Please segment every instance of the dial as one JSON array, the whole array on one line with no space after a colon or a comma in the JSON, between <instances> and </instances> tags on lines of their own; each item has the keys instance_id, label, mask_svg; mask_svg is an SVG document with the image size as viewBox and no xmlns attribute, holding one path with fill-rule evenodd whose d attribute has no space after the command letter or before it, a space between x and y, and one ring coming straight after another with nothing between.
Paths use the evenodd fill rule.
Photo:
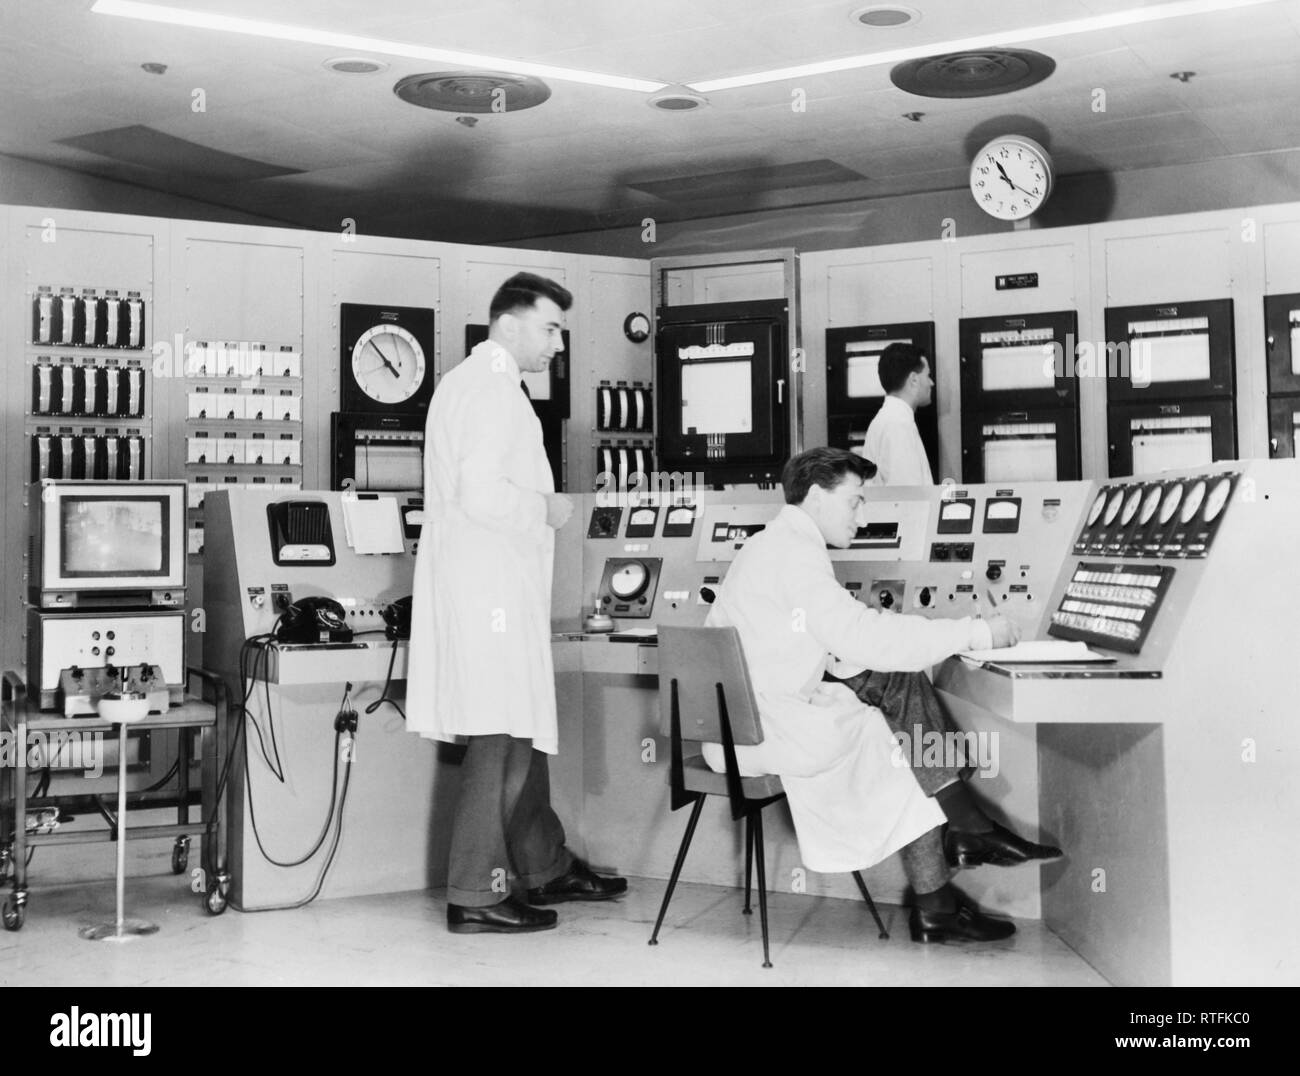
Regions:
<instances>
[{"instance_id":1,"label":"dial","mask_svg":"<svg viewBox=\"0 0 1300 1076\"><path fill-rule=\"evenodd\" d=\"M1122 490L1117 489L1113 492L1107 505L1106 511L1103 521L1103 526L1110 526L1118 514L1121 504L1123 503L1124 495Z\"/></svg>"},{"instance_id":2,"label":"dial","mask_svg":"<svg viewBox=\"0 0 1300 1076\"><path fill-rule=\"evenodd\" d=\"M1204 519L1206 523L1210 523L1217 518L1225 506L1231 491L1231 480L1226 477L1220 479L1208 493L1204 513Z\"/></svg>"},{"instance_id":3,"label":"dial","mask_svg":"<svg viewBox=\"0 0 1300 1076\"><path fill-rule=\"evenodd\" d=\"M1182 483L1175 483L1166 490L1161 506L1159 517L1159 524L1165 524L1169 522L1182 499L1184 488Z\"/></svg>"},{"instance_id":4,"label":"dial","mask_svg":"<svg viewBox=\"0 0 1300 1076\"><path fill-rule=\"evenodd\" d=\"M648 572L644 564L634 561L623 565L613 572L610 578L610 588L616 598L625 601L635 598L644 591L648 578Z\"/></svg>"},{"instance_id":5,"label":"dial","mask_svg":"<svg viewBox=\"0 0 1300 1076\"><path fill-rule=\"evenodd\" d=\"M1097 496L1090 510L1087 520L1087 525L1090 526L1094 525L1099 517L1107 499L1107 493L1103 489Z\"/></svg>"},{"instance_id":6,"label":"dial","mask_svg":"<svg viewBox=\"0 0 1300 1076\"><path fill-rule=\"evenodd\" d=\"M1180 522L1185 525L1194 518L1204 499L1207 485L1204 479L1195 481L1189 490L1180 513Z\"/></svg>"},{"instance_id":7,"label":"dial","mask_svg":"<svg viewBox=\"0 0 1300 1076\"><path fill-rule=\"evenodd\" d=\"M1160 486L1152 486L1147 488L1142 504L1139 520L1139 525L1145 525L1150 521L1155 512L1160 500Z\"/></svg>"},{"instance_id":8,"label":"dial","mask_svg":"<svg viewBox=\"0 0 1300 1076\"><path fill-rule=\"evenodd\" d=\"M690 507L678 506L669 509L666 520L666 525L678 526L692 524L694 519L694 509Z\"/></svg>"},{"instance_id":9,"label":"dial","mask_svg":"<svg viewBox=\"0 0 1300 1076\"><path fill-rule=\"evenodd\" d=\"M409 400L423 384L426 374L425 357L422 347L410 332L398 325L379 324L360 335L352 350L352 374L357 385L371 400L384 405L397 405Z\"/></svg>"},{"instance_id":10,"label":"dial","mask_svg":"<svg viewBox=\"0 0 1300 1076\"><path fill-rule=\"evenodd\" d=\"M1054 174L1050 156L1043 147L1031 139L1021 136L1004 136L992 140L977 153L971 167L969 181L971 192L980 208L997 219L1014 221L1026 218L1040 208L1051 192Z\"/></svg>"},{"instance_id":11,"label":"dial","mask_svg":"<svg viewBox=\"0 0 1300 1076\"><path fill-rule=\"evenodd\" d=\"M1130 492L1125 502L1120 521L1122 525L1126 526L1131 523L1137 511L1141 498L1141 489L1135 486Z\"/></svg>"}]
</instances>

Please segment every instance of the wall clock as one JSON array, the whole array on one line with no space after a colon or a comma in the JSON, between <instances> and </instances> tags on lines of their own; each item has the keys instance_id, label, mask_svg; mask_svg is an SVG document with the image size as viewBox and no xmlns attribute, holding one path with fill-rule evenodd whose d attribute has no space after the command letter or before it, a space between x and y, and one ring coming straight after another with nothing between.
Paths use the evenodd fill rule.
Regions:
<instances>
[{"instance_id":1,"label":"wall clock","mask_svg":"<svg viewBox=\"0 0 1300 1076\"><path fill-rule=\"evenodd\" d=\"M993 139L976 154L970 173L970 189L979 207L996 219L1014 221L1024 219L1039 209L1051 193L1055 173L1050 155L1038 142L1024 136L1008 135Z\"/></svg>"},{"instance_id":2,"label":"wall clock","mask_svg":"<svg viewBox=\"0 0 1300 1076\"><path fill-rule=\"evenodd\" d=\"M433 364L435 349L435 313L432 309L345 303L340 305L340 408L342 412L426 413L434 385Z\"/></svg>"}]
</instances>

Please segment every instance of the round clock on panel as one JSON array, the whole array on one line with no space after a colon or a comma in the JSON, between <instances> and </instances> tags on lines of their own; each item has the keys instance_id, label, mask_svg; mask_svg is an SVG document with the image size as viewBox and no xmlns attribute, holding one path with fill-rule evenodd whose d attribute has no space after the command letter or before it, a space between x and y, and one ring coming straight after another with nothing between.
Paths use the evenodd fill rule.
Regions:
<instances>
[{"instance_id":1,"label":"round clock on panel","mask_svg":"<svg viewBox=\"0 0 1300 1076\"><path fill-rule=\"evenodd\" d=\"M1024 219L1039 209L1050 195L1054 178L1054 171L1050 155L1040 144L1025 136L1009 135L993 139L977 153L970 170L970 188L977 203L985 212L998 219L1012 221Z\"/></svg>"},{"instance_id":2,"label":"round clock on panel","mask_svg":"<svg viewBox=\"0 0 1300 1076\"><path fill-rule=\"evenodd\" d=\"M340 311L341 410L345 412L424 413L433 390L434 311L420 308L383 307L360 304L342 304Z\"/></svg>"}]
</instances>

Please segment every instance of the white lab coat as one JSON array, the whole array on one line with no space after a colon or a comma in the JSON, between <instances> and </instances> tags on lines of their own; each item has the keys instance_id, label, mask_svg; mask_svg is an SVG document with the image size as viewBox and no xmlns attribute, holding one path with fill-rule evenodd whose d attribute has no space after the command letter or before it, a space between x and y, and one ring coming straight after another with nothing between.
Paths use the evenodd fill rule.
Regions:
<instances>
[{"instance_id":1,"label":"white lab coat","mask_svg":"<svg viewBox=\"0 0 1300 1076\"><path fill-rule=\"evenodd\" d=\"M436 740L501 733L532 740L537 749L554 755L558 741L550 623L554 532L547 524L545 494L555 491L540 426L520 383L521 375L515 359L502 346L487 340L443 377L432 398L425 430L424 477L425 515L415 567L406 713L409 729Z\"/></svg>"},{"instance_id":2,"label":"white lab coat","mask_svg":"<svg viewBox=\"0 0 1300 1076\"><path fill-rule=\"evenodd\" d=\"M988 626L970 619L934 620L875 611L852 597L836 579L823 537L811 517L799 507L786 505L766 529L748 540L731 567L706 622L712 626L734 626L739 634L759 707L764 743L735 749L742 775L777 774L783 779L804 865L818 872L842 872L870 867L944 821L943 811L924 794L903 759L893 762L895 742L879 709L863 704L847 686L821 681L831 655L877 671L920 671L964 649L990 645ZM705 761L716 771L725 770L720 744L704 746Z\"/></svg>"},{"instance_id":3,"label":"white lab coat","mask_svg":"<svg viewBox=\"0 0 1300 1076\"><path fill-rule=\"evenodd\" d=\"M875 463L878 470L870 484L896 486L934 485L934 481L926 451L917 428L913 409L897 397L889 394L868 427L863 448L854 451Z\"/></svg>"}]
</instances>

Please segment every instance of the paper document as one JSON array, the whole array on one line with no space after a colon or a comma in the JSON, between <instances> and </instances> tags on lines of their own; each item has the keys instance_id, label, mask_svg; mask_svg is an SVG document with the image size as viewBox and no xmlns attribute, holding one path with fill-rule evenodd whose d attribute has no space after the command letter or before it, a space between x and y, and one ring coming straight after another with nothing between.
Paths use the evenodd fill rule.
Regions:
<instances>
[{"instance_id":1,"label":"paper document","mask_svg":"<svg viewBox=\"0 0 1300 1076\"><path fill-rule=\"evenodd\" d=\"M1037 641L1024 641L1010 647L965 652L958 656L973 662L989 661L1001 664L1030 663L1047 664L1113 662L1114 658L1092 650L1084 642L1059 640L1041 640Z\"/></svg>"},{"instance_id":2,"label":"paper document","mask_svg":"<svg viewBox=\"0 0 1300 1076\"><path fill-rule=\"evenodd\" d=\"M358 554L402 553L404 549L401 522L396 499L392 497L360 494L344 491L341 501L348 545Z\"/></svg>"}]
</instances>

